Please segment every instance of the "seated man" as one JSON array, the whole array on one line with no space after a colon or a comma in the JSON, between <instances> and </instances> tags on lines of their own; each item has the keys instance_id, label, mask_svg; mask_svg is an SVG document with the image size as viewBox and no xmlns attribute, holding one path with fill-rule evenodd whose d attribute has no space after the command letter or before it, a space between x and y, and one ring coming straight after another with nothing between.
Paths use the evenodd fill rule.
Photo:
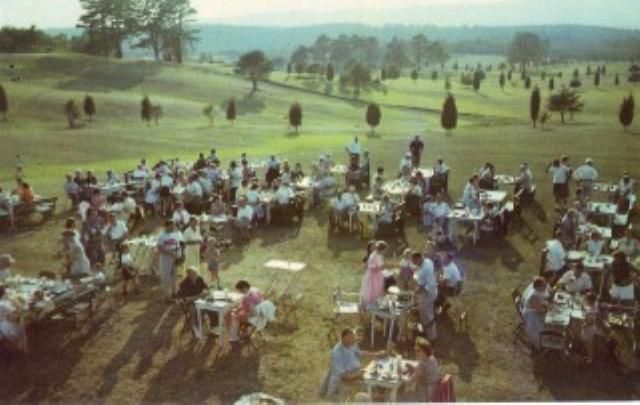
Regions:
<instances>
[{"instance_id":1,"label":"seated man","mask_svg":"<svg viewBox=\"0 0 640 405\"><path fill-rule=\"evenodd\" d=\"M248 205L246 197L239 198L237 211L236 216L232 221L232 225L235 230L239 233L242 238L247 239L249 236L248 231L250 230L251 226L254 216L254 211L252 207Z\"/></svg>"},{"instance_id":2,"label":"seated man","mask_svg":"<svg viewBox=\"0 0 640 405\"><path fill-rule=\"evenodd\" d=\"M577 242L578 219L577 213L575 209L569 209L562 219L559 226L560 236L563 246L570 249L576 246Z\"/></svg>"},{"instance_id":3,"label":"seated man","mask_svg":"<svg viewBox=\"0 0 640 405\"><path fill-rule=\"evenodd\" d=\"M467 183L464 188L462 197L461 201L465 208L473 211L478 210L481 208L479 197L479 189L478 185L479 181L479 176L476 174L474 174Z\"/></svg>"},{"instance_id":4,"label":"seated man","mask_svg":"<svg viewBox=\"0 0 640 405\"><path fill-rule=\"evenodd\" d=\"M422 186L418 183L418 179L414 177L410 181L410 187L409 191L405 197L405 204L406 212L415 215L419 214L422 202L423 190Z\"/></svg>"},{"instance_id":5,"label":"seated man","mask_svg":"<svg viewBox=\"0 0 640 405\"><path fill-rule=\"evenodd\" d=\"M312 198L311 205L313 205L321 202L329 192L333 190L337 186L337 182L330 172L326 171L323 169L319 169L318 176L314 182L312 188Z\"/></svg>"},{"instance_id":6,"label":"seated man","mask_svg":"<svg viewBox=\"0 0 640 405\"><path fill-rule=\"evenodd\" d=\"M343 207L346 211L350 212L357 211L359 202L359 197L354 186L350 186L342 193L342 201Z\"/></svg>"},{"instance_id":7,"label":"seated man","mask_svg":"<svg viewBox=\"0 0 640 405\"><path fill-rule=\"evenodd\" d=\"M618 184L618 189L615 194L613 200L618 201L622 197L628 200L632 198L634 186L634 183L629 173L625 172L622 177Z\"/></svg>"},{"instance_id":8,"label":"seated man","mask_svg":"<svg viewBox=\"0 0 640 405\"><path fill-rule=\"evenodd\" d=\"M73 181L71 174L66 174L66 180L64 185L64 189L65 193L72 204L72 207L75 207L79 203L79 198L80 188L77 183Z\"/></svg>"},{"instance_id":9,"label":"seated man","mask_svg":"<svg viewBox=\"0 0 640 405\"><path fill-rule=\"evenodd\" d=\"M622 301L629 302L635 299L634 275L631 267L627 261L626 256L621 252L615 252L613 255L613 262L611 266L611 286L609 290L610 298L616 301Z\"/></svg>"},{"instance_id":10,"label":"seated man","mask_svg":"<svg viewBox=\"0 0 640 405\"><path fill-rule=\"evenodd\" d=\"M557 286L564 288L564 290L571 294L583 294L592 290L593 287L591 278L584 270L582 263L577 263L571 266L571 270L567 271L557 282Z\"/></svg>"},{"instance_id":11,"label":"seated man","mask_svg":"<svg viewBox=\"0 0 640 405\"><path fill-rule=\"evenodd\" d=\"M435 224L435 220L434 211L435 203L431 195L427 195L422 205L422 222L424 227L427 231Z\"/></svg>"},{"instance_id":12,"label":"seated man","mask_svg":"<svg viewBox=\"0 0 640 405\"><path fill-rule=\"evenodd\" d=\"M199 181L198 175L192 175L189 179L189 184L187 188L186 197L186 203L188 204L190 211L196 213L200 213L200 205L204 198L204 192L202 187Z\"/></svg>"},{"instance_id":13,"label":"seated man","mask_svg":"<svg viewBox=\"0 0 640 405\"><path fill-rule=\"evenodd\" d=\"M383 188L384 184L384 180L382 176L378 175L376 175L376 176L373 183L371 187L372 196L375 201L377 201L381 200L384 193L384 189Z\"/></svg>"},{"instance_id":14,"label":"seated man","mask_svg":"<svg viewBox=\"0 0 640 405\"><path fill-rule=\"evenodd\" d=\"M330 213L329 222L330 230L334 230L343 219L346 212L342 199L342 194L336 194L336 196L331 200L330 205L331 209Z\"/></svg>"},{"instance_id":15,"label":"seated man","mask_svg":"<svg viewBox=\"0 0 640 405\"><path fill-rule=\"evenodd\" d=\"M494 176L495 176L495 170L494 166L490 163L486 163L484 167L479 171L479 187L484 190L496 190L496 184Z\"/></svg>"},{"instance_id":16,"label":"seated man","mask_svg":"<svg viewBox=\"0 0 640 405\"><path fill-rule=\"evenodd\" d=\"M436 162L433 169L433 176L431 180L431 186L429 192L433 194L437 192L441 192L448 193L448 179L450 168L444 162L443 158L439 157Z\"/></svg>"},{"instance_id":17,"label":"seated man","mask_svg":"<svg viewBox=\"0 0 640 405\"><path fill-rule=\"evenodd\" d=\"M412 161L410 152L407 152L401 160L399 164L399 175L398 177L403 179L408 182L412 177L413 169Z\"/></svg>"},{"instance_id":18,"label":"seated man","mask_svg":"<svg viewBox=\"0 0 640 405\"><path fill-rule=\"evenodd\" d=\"M530 195L532 192L533 180L533 176L529 168L527 163L522 163L520 166L518 175L516 176L514 188L514 194L517 194L521 189L525 195Z\"/></svg>"},{"instance_id":19,"label":"seated man","mask_svg":"<svg viewBox=\"0 0 640 405\"><path fill-rule=\"evenodd\" d=\"M273 199L274 201L273 212L268 215L271 217L284 217L289 211L288 210L293 207L295 197L295 193L289 182L282 181L279 185L277 190L274 195Z\"/></svg>"},{"instance_id":20,"label":"seated man","mask_svg":"<svg viewBox=\"0 0 640 405\"><path fill-rule=\"evenodd\" d=\"M488 202L485 206L483 218L480 225L480 229L485 232L492 232L499 236L503 232L502 221L502 217L499 208L492 202Z\"/></svg>"},{"instance_id":21,"label":"seated man","mask_svg":"<svg viewBox=\"0 0 640 405\"><path fill-rule=\"evenodd\" d=\"M448 203L444 199L442 193L437 193L434 204L431 208L431 213L435 224L441 228L444 232L448 234L448 217L451 211Z\"/></svg>"},{"instance_id":22,"label":"seated man","mask_svg":"<svg viewBox=\"0 0 640 405\"><path fill-rule=\"evenodd\" d=\"M445 297L450 296L454 296L458 294L462 286L462 278L458 267L453 260L454 256L453 252L449 252L444 255L442 266L442 270L441 277L439 281L439 290Z\"/></svg>"},{"instance_id":23,"label":"seated man","mask_svg":"<svg viewBox=\"0 0 640 405\"><path fill-rule=\"evenodd\" d=\"M600 256L603 252L605 245L604 241L598 231L593 231L590 236L590 237L584 244L584 248L589 255L594 257L596 256Z\"/></svg>"},{"instance_id":24,"label":"seated man","mask_svg":"<svg viewBox=\"0 0 640 405\"><path fill-rule=\"evenodd\" d=\"M140 164L139 164L132 174L132 179L135 181L144 181L149 175L148 170L144 170L146 169Z\"/></svg>"},{"instance_id":25,"label":"seated man","mask_svg":"<svg viewBox=\"0 0 640 405\"><path fill-rule=\"evenodd\" d=\"M182 308L195 333L197 333L197 329L195 328L196 314L196 309L193 303L198 299L202 297L206 294L208 287L201 276L199 276L197 270L193 267L188 267L185 278L179 283L178 291L176 295L176 299L178 303Z\"/></svg>"},{"instance_id":26,"label":"seated man","mask_svg":"<svg viewBox=\"0 0 640 405\"><path fill-rule=\"evenodd\" d=\"M376 223L376 229L379 229L381 227L388 227L392 225L394 221L395 207L388 194L385 194L383 197L381 207L381 212L378 217Z\"/></svg>"},{"instance_id":27,"label":"seated man","mask_svg":"<svg viewBox=\"0 0 640 405\"><path fill-rule=\"evenodd\" d=\"M356 343L357 338L355 332L350 329L344 329L341 334L341 341L336 344L331 352L331 359L329 372L321 390L321 394L325 397L332 400L337 400L344 395L344 384L360 380L363 376L364 372L361 362L362 354Z\"/></svg>"}]
</instances>

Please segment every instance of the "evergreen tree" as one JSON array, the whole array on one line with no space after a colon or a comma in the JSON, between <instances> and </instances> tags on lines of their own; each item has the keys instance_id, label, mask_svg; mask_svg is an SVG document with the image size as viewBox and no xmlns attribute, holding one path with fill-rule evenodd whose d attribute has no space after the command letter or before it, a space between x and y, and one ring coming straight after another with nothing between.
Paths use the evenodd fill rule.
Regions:
<instances>
[{"instance_id":1,"label":"evergreen tree","mask_svg":"<svg viewBox=\"0 0 640 405\"><path fill-rule=\"evenodd\" d=\"M507 74L507 80L511 81L512 79L512 75L513 71L511 70L509 70Z\"/></svg>"},{"instance_id":2,"label":"evergreen tree","mask_svg":"<svg viewBox=\"0 0 640 405\"><path fill-rule=\"evenodd\" d=\"M297 102L292 103L289 110L289 122L290 126L294 127L296 135L298 133L298 129L302 123L302 109L300 104L296 101Z\"/></svg>"},{"instance_id":3,"label":"evergreen tree","mask_svg":"<svg viewBox=\"0 0 640 405\"><path fill-rule=\"evenodd\" d=\"M449 91L450 89L451 91L452 86L448 77L445 80L445 90Z\"/></svg>"},{"instance_id":4,"label":"evergreen tree","mask_svg":"<svg viewBox=\"0 0 640 405\"><path fill-rule=\"evenodd\" d=\"M329 63L326 68L326 77L327 81L332 82L334 78L335 73L333 64L331 63Z\"/></svg>"},{"instance_id":5,"label":"evergreen tree","mask_svg":"<svg viewBox=\"0 0 640 405\"><path fill-rule=\"evenodd\" d=\"M452 130L456 128L457 124L458 113L456 104L454 96L450 92L446 98L444 102L441 114L441 125L448 135L450 135Z\"/></svg>"},{"instance_id":6,"label":"evergreen tree","mask_svg":"<svg viewBox=\"0 0 640 405\"><path fill-rule=\"evenodd\" d=\"M552 76L549 80L548 86L549 90L553 91L555 87L555 82L553 77Z\"/></svg>"},{"instance_id":7,"label":"evergreen tree","mask_svg":"<svg viewBox=\"0 0 640 405\"><path fill-rule=\"evenodd\" d=\"M501 89L501 91L504 91L505 82L506 80L505 76L504 71L502 71L499 77L499 85Z\"/></svg>"},{"instance_id":8,"label":"evergreen tree","mask_svg":"<svg viewBox=\"0 0 640 405\"><path fill-rule=\"evenodd\" d=\"M266 58L265 54L260 49L244 53L236 63L236 72L243 75L252 82L252 94L258 90L258 81L267 79L273 68L273 66L270 60Z\"/></svg>"},{"instance_id":9,"label":"evergreen tree","mask_svg":"<svg viewBox=\"0 0 640 405\"><path fill-rule=\"evenodd\" d=\"M455 71L457 71L459 67L458 64L457 60L453 65L452 68Z\"/></svg>"},{"instance_id":10,"label":"evergreen tree","mask_svg":"<svg viewBox=\"0 0 640 405\"><path fill-rule=\"evenodd\" d=\"M203 115L208 119L210 127L211 126L213 126L214 120L214 110L213 105L210 103L203 108Z\"/></svg>"},{"instance_id":11,"label":"evergreen tree","mask_svg":"<svg viewBox=\"0 0 640 405\"><path fill-rule=\"evenodd\" d=\"M93 99L90 95L86 95L85 97L83 106L84 114L88 116L89 117L89 121L92 121L92 116L96 113L96 109L95 104Z\"/></svg>"},{"instance_id":12,"label":"evergreen tree","mask_svg":"<svg viewBox=\"0 0 640 405\"><path fill-rule=\"evenodd\" d=\"M3 115L3 119L6 123L7 119L7 114L9 109L8 98L4 88L1 84L0 87L0 111Z\"/></svg>"},{"instance_id":13,"label":"evergreen tree","mask_svg":"<svg viewBox=\"0 0 640 405\"><path fill-rule=\"evenodd\" d=\"M385 81L387 77L387 73L385 68L382 68L381 73L381 81Z\"/></svg>"},{"instance_id":14,"label":"evergreen tree","mask_svg":"<svg viewBox=\"0 0 640 405\"><path fill-rule=\"evenodd\" d=\"M413 81L414 79L414 81L418 79L418 73L417 69L413 69L411 72L410 76Z\"/></svg>"},{"instance_id":15,"label":"evergreen tree","mask_svg":"<svg viewBox=\"0 0 640 405\"><path fill-rule=\"evenodd\" d=\"M588 65L586 71L586 75L589 76L592 74L591 67L592 66Z\"/></svg>"},{"instance_id":16,"label":"evergreen tree","mask_svg":"<svg viewBox=\"0 0 640 405\"><path fill-rule=\"evenodd\" d=\"M606 76L606 65L603 65L601 69L601 74Z\"/></svg>"},{"instance_id":17,"label":"evergreen tree","mask_svg":"<svg viewBox=\"0 0 640 405\"><path fill-rule=\"evenodd\" d=\"M366 114L365 118L367 123L371 129L371 135L374 136L374 128L380 124L381 118L381 110L378 104L374 103L370 103L367 107Z\"/></svg>"},{"instance_id":18,"label":"evergreen tree","mask_svg":"<svg viewBox=\"0 0 640 405\"><path fill-rule=\"evenodd\" d=\"M435 81L436 80L438 79L438 72L435 70L433 70L431 75L431 79Z\"/></svg>"},{"instance_id":19,"label":"evergreen tree","mask_svg":"<svg viewBox=\"0 0 640 405\"><path fill-rule=\"evenodd\" d=\"M531 94L530 101L530 116L534 128L536 127L536 123L539 117L540 107L541 103L541 99L540 92L538 86L535 86Z\"/></svg>"},{"instance_id":20,"label":"evergreen tree","mask_svg":"<svg viewBox=\"0 0 640 405\"><path fill-rule=\"evenodd\" d=\"M287 74L291 74L292 72L292 65L293 64L289 63L287 65L286 72L287 70Z\"/></svg>"},{"instance_id":21,"label":"evergreen tree","mask_svg":"<svg viewBox=\"0 0 640 405\"><path fill-rule=\"evenodd\" d=\"M148 97L148 96L145 95L142 100L141 103L141 118L142 120L147 122L147 126L149 126L152 118L152 105Z\"/></svg>"},{"instance_id":22,"label":"evergreen tree","mask_svg":"<svg viewBox=\"0 0 640 405\"><path fill-rule=\"evenodd\" d=\"M623 99L619 112L619 120L621 124L625 130L632 124L634 117L634 111L635 105L633 96L630 93L629 97Z\"/></svg>"},{"instance_id":23,"label":"evergreen tree","mask_svg":"<svg viewBox=\"0 0 640 405\"><path fill-rule=\"evenodd\" d=\"M595 73L594 78L594 86L597 87L600 85L600 72L598 69Z\"/></svg>"},{"instance_id":24,"label":"evergreen tree","mask_svg":"<svg viewBox=\"0 0 640 405\"><path fill-rule=\"evenodd\" d=\"M234 98L231 98L228 102L226 110L226 116L227 120L231 121L233 125L236 118L236 103Z\"/></svg>"},{"instance_id":25,"label":"evergreen tree","mask_svg":"<svg viewBox=\"0 0 640 405\"><path fill-rule=\"evenodd\" d=\"M476 70L474 73L473 78L473 88L476 93L480 88L481 81L482 77L481 71L480 70Z\"/></svg>"},{"instance_id":26,"label":"evergreen tree","mask_svg":"<svg viewBox=\"0 0 640 405\"><path fill-rule=\"evenodd\" d=\"M80 112L73 99L69 99L64 106L64 113L66 117L69 129L73 129L77 127L76 121L80 116Z\"/></svg>"},{"instance_id":27,"label":"evergreen tree","mask_svg":"<svg viewBox=\"0 0 640 405\"><path fill-rule=\"evenodd\" d=\"M541 80L546 80L546 77L547 75L545 71L544 70L541 74Z\"/></svg>"},{"instance_id":28,"label":"evergreen tree","mask_svg":"<svg viewBox=\"0 0 640 405\"><path fill-rule=\"evenodd\" d=\"M573 73L573 76L575 79L579 78L579 72L578 68L576 68Z\"/></svg>"},{"instance_id":29,"label":"evergreen tree","mask_svg":"<svg viewBox=\"0 0 640 405\"><path fill-rule=\"evenodd\" d=\"M617 74L616 73L614 81L614 85L617 86L620 84L619 75Z\"/></svg>"},{"instance_id":30,"label":"evergreen tree","mask_svg":"<svg viewBox=\"0 0 640 405\"><path fill-rule=\"evenodd\" d=\"M530 76L527 76L525 79L525 81L524 86L525 84L525 89L529 89L531 86L531 81Z\"/></svg>"}]
</instances>

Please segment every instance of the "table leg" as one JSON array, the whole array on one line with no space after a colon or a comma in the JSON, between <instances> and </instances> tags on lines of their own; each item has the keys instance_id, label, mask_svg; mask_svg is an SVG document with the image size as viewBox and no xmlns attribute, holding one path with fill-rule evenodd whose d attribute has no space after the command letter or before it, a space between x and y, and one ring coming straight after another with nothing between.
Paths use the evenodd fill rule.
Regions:
<instances>
[{"instance_id":1,"label":"table leg","mask_svg":"<svg viewBox=\"0 0 640 405\"><path fill-rule=\"evenodd\" d=\"M390 402L395 404L397 396L397 392L398 388L396 387L395 387L391 389L390 398Z\"/></svg>"},{"instance_id":2,"label":"table leg","mask_svg":"<svg viewBox=\"0 0 640 405\"><path fill-rule=\"evenodd\" d=\"M474 221L474 227L473 244L476 245L477 243L478 238L479 240L479 223L478 221Z\"/></svg>"},{"instance_id":3,"label":"table leg","mask_svg":"<svg viewBox=\"0 0 640 405\"><path fill-rule=\"evenodd\" d=\"M196 307L197 323L196 333L196 337L200 339L203 337L202 328L203 330L202 319L202 310L198 307Z\"/></svg>"},{"instance_id":4,"label":"table leg","mask_svg":"<svg viewBox=\"0 0 640 405\"><path fill-rule=\"evenodd\" d=\"M218 325L217 325L220 329L220 344L223 348L226 342L226 335L225 337L226 329L224 323L224 318L227 312L223 309L224 310L218 311Z\"/></svg>"},{"instance_id":5,"label":"table leg","mask_svg":"<svg viewBox=\"0 0 640 405\"><path fill-rule=\"evenodd\" d=\"M367 384L367 388L368 396L370 402L373 402L373 386L371 384Z\"/></svg>"},{"instance_id":6,"label":"table leg","mask_svg":"<svg viewBox=\"0 0 640 405\"><path fill-rule=\"evenodd\" d=\"M393 337L395 322L395 317L392 317L391 319L389 331L387 346L387 350L390 351L391 349Z\"/></svg>"},{"instance_id":7,"label":"table leg","mask_svg":"<svg viewBox=\"0 0 640 405\"><path fill-rule=\"evenodd\" d=\"M371 346L373 349L374 345L374 341L375 323L375 316L372 312L371 317L371 325L370 340Z\"/></svg>"}]
</instances>

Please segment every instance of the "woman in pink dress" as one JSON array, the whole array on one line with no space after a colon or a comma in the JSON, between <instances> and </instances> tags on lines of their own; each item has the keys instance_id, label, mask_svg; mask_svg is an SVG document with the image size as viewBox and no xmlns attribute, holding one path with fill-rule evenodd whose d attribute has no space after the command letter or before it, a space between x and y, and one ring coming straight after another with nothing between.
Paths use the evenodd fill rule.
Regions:
<instances>
[{"instance_id":1,"label":"woman in pink dress","mask_svg":"<svg viewBox=\"0 0 640 405\"><path fill-rule=\"evenodd\" d=\"M384 285L384 276L382 272L384 268L384 254L388 246L383 240L376 242L374 251L369 256L367 263L367 269L362 284L360 294L360 307L364 310L371 304L375 302L385 294Z\"/></svg>"},{"instance_id":2,"label":"woman in pink dress","mask_svg":"<svg viewBox=\"0 0 640 405\"><path fill-rule=\"evenodd\" d=\"M260 304L263 300L262 293L256 288L252 288L248 282L244 280L240 280L235 286L236 290L242 294L243 296L239 304L232 312L227 314L226 324L228 328L229 338L230 343L238 341L238 330L241 325L248 323L249 318L251 317L256 306Z\"/></svg>"}]
</instances>

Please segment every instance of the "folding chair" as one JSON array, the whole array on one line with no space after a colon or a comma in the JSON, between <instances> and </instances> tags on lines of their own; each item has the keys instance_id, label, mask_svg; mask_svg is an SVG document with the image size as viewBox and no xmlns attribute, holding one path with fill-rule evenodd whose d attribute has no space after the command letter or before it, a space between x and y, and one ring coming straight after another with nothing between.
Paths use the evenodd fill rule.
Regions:
<instances>
[{"instance_id":1,"label":"folding chair","mask_svg":"<svg viewBox=\"0 0 640 405\"><path fill-rule=\"evenodd\" d=\"M333 347L339 338L337 329L341 321L345 318L350 318L359 315L359 306L357 301L346 301L350 297L359 297L359 293L345 293L338 287L333 294L333 317L331 321L331 325L327 335L329 343L329 347Z\"/></svg>"},{"instance_id":2,"label":"folding chair","mask_svg":"<svg viewBox=\"0 0 640 405\"><path fill-rule=\"evenodd\" d=\"M514 329L512 333L512 340L514 345L520 343L528 347L530 346L528 338L526 334L524 319L521 309L522 299L521 293L518 288L514 288L511 293L511 297L514 304L515 309L518 316L518 323Z\"/></svg>"}]
</instances>

